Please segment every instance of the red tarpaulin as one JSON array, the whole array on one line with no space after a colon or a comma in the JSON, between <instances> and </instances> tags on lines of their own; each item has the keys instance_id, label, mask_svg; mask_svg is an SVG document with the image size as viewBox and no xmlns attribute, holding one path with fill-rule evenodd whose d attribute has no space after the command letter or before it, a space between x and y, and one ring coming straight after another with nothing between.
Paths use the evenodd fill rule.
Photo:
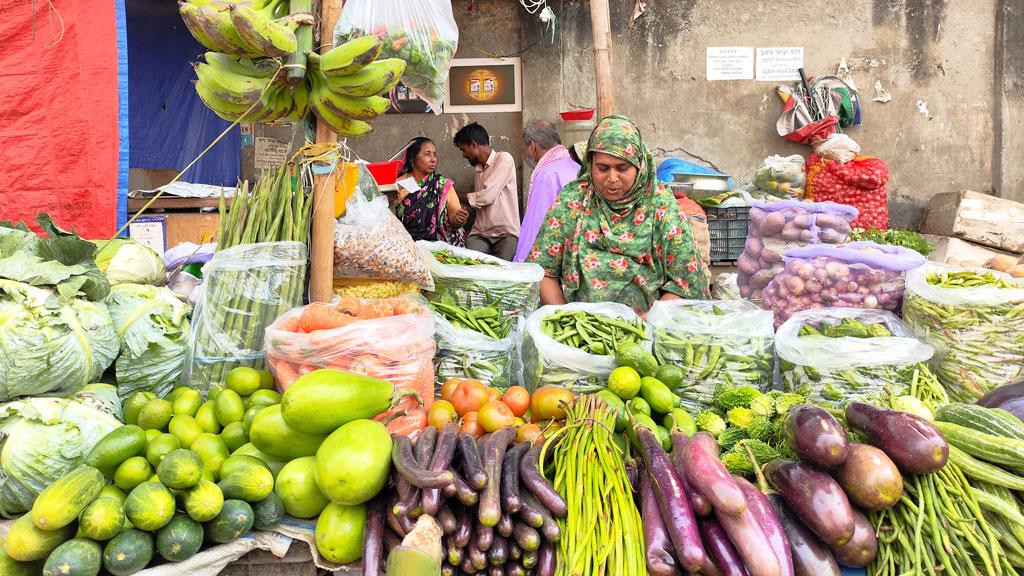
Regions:
<instances>
[{"instance_id":1,"label":"red tarpaulin","mask_svg":"<svg viewBox=\"0 0 1024 576\"><path fill-rule=\"evenodd\" d=\"M4 38L0 56L0 99L6 104L0 114L0 220L25 220L33 223L37 213L46 211L64 228L74 227L81 235L92 238L111 235L116 231L117 217L119 142L118 44L116 5L114 1L62 0L50 3L0 0L0 38Z\"/></svg>"}]
</instances>

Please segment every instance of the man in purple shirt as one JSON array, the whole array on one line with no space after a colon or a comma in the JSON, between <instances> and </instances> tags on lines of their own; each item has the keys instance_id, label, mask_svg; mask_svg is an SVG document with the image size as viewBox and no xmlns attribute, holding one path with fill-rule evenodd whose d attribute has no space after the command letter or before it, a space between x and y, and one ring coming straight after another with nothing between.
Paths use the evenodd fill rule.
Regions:
<instances>
[{"instance_id":1,"label":"man in purple shirt","mask_svg":"<svg viewBox=\"0 0 1024 576\"><path fill-rule=\"evenodd\" d=\"M535 120L528 125L524 131L527 161L535 164L530 183L527 206L518 241L514 262L522 262L527 258L538 234L545 224L546 214L555 201L560 190L577 177L581 166L571 158L568 150L561 143L560 136L552 123L545 120Z\"/></svg>"}]
</instances>

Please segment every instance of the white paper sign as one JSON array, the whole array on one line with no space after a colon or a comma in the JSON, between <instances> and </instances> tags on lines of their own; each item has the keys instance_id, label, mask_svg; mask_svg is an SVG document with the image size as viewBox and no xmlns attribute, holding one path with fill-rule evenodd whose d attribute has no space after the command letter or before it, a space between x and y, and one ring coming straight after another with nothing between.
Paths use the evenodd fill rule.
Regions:
<instances>
[{"instance_id":1,"label":"white paper sign","mask_svg":"<svg viewBox=\"0 0 1024 576\"><path fill-rule=\"evenodd\" d=\"M750 80L754 78L754 49L750 47L706 47L706 54L707 63L706 68L707 81L723 80Z\"/></svg>"},{"instance_id":2,"label":"white paper sign","mask_svg":"<svg viewBox=\"0 0 1024 576\"><path fill-rule=\"evenodd\" d=\"M793 81L800 80L798 69L803 67L804 57L804 47L779 47L775 48L758 48L756 63L756 81Z\"/></svg>"},{"instance_id":3,"label":"white paper sign","mask_svg":"<svg viewBox=\"0 0 1024 576\"><path fill-rule=\"evenodd\" d=\"M396 184L410 194L417 191L421 189L421 188L414 178L410 176L404 179L397 181Z\"/></svg>"},{"instance_id":4,"label":"white paper sign","mask_svg":"<svg viewBox=\"0 0 1024 576\"><path fill-rule=\"evenodd\" d=\"M288 158L289 143L280 141L274 138L262 137L255 137L254 142L254 163L256 169L273 168L279 168Z\"/></svg>"}]
</instances>

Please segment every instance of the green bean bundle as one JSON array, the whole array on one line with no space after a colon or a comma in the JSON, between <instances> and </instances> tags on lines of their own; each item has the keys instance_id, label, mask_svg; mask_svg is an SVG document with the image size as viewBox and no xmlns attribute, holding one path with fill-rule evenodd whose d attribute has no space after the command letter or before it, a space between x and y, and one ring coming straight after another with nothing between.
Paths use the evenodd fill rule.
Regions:
<instances>
[{"instance_id":1,"label":"green bean bundle","mask_svg":"<svg viewBox=\"0 0 1024 576\"><path fill-rule=\"evenodd\" d=\"M581 310L560 310L542 319L541 326L545 334L557 342L597 355L613 355L622 346L628 343L639 344L648 339L642 319L638 318L632 321L600 315Z\"/></svg>"},{"instance_id":2,"label":"green bean bundle","mask_svg":"<svg viewBox=\"0 0 1024 576\"><path fill-rule=\"evenodd\" d=\"M451 250L443 249L432 252L438 262L448 265L458 265L462 266L481 265L498 266L497 262L490 261L463 256L457 254Z\"/></svg>"},{"instance_id":3,"label":"green bean bundle","mask_svg":"<svg viewBox=\"0 0 1024 576\"><path fill-rule=\"evenodd\" d=\"M553 479L553 487L565 500L568 506L567 517L557 520L561 533L558 552L557 576L645 576L647 572L644 553L644 536L641 518L635 503L622 454L614 439L615 412L597 396L583 395L567 408L566 426L551 436L542 450L539 462L545 462L546 452L553 452L551 473L546 476Z\"/></svg>"},{"instance_id":4,"label":"green bean bundle","mask_svg":"<svg viewBox=\"0 0 1024 576\"><path fill-rule=\"evenodd\" d=\"M503 390L510 385L513 352L517 341L510 337L515 318L504 314L496 304L471 309L457 305L447 294L440 301L429 302L429 306L440 318L435 321L435 329L438 347L434 358L435 382L438 393L445 382L452 379L474 379Z\"/></svg>"}]
</instances>

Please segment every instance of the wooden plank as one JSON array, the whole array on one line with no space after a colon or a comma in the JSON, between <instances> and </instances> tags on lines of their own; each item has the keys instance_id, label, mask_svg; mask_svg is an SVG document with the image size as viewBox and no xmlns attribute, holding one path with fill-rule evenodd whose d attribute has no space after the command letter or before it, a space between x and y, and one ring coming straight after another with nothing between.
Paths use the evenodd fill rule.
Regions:
<instances>
[{"instance_id":1,"label":"wooden plank","mask_svg":"<svg viewBox=\"0 0 1024 576\"><path fill-rule=\"evenodd\" d=\"M611 40L609 6L608 0L591 0L590 7L594 48L595 70L595 80L597 95L597 115L599 119L615 113L614 85L612 76L611 59Z\"/></svg>"},{"instance_id":2,"label":"wooden plank","mask_svg":"<svg viewBox=\"0 0 1024 576\"><path fill-rule=\"evenodd\" d=\"M934 250L929 254L928 259L935 262L966 266L975 266L982 267L995 256L1010 256L1017 259L1019 255L953 237L924 234L925 239L934 246Z\"/></svg>"},{"instance_id":3,"label":"wooden plank","mask_svg":"<svg viewBox=\"0 0 1024 576\"><path fill-rule=\"evenodd\" d=\"M1011 200L971 191L954 192L938 194L932 197L925 214L922 232L933 235L954 237L1014 253L1024 253L1024 205Z\"/></svg>"},{"instance_id":4,"label":"wooden plank","mask_svg":"<svg viewBox=\"0 0 1024 576\"><path fill-rule=\"evenodd\" d=\"M335 178L333 174L316 177L314 181L314 203L313 207L310 246L310 302L328 302L332 299L334 235L334 202ZM342 12L343 0L322 0L320 14L320 53L324 53L333 47L333 30ZM322 122L317 121L316 143L336 143L339 137Z\"/></svg>"}]
</instances>

